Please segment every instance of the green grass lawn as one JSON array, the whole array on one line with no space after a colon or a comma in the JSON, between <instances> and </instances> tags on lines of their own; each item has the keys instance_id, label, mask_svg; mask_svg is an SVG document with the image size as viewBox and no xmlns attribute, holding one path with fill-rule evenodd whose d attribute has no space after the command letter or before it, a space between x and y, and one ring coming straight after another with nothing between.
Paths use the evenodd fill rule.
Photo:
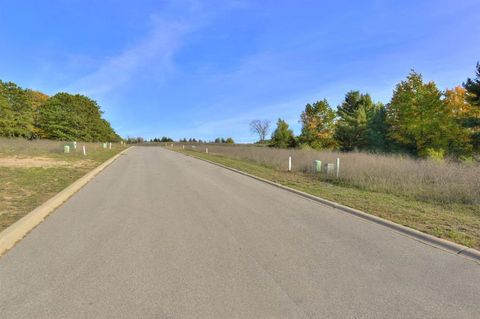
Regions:
<instances>
[{"instance_id":1,"label":"green grass lawn","mask_svg":"<svg viewBox=\"0 0 480 319\"><path fill-rule=\"evenodd\" d=\"M0 152L0 158L10 157L14 155L20 158L30 158L34 159L40 157L50 159L54 162L58 161L63 164L57 166L53 164L46 167L29 167L26 165L23 167L10 167L0 166L0 232L4 229L22 217L29 212L49 199L79 178L125 148L118 146L112 149L102 149L100 148L90 151L85 158L81 153L74 154L52 153L47 151L43 152L36 151L31 153L25 152L18 155L10 153L4 153Z\"/></svg>"},{"instance_id":2,"label":"green grass lawn","mask_svg":"<svg viewBox=\"0 0 480 319\"><path fill-rule=\"evenodd\" d=\"M255 162L212 154L208 154L189 150L175 149L175 150L194 157L205 159L255 175L335 202L372 214L435 236L449 240L473 248L480 249L480 207L472 205L458 204L451 204L447 205L421 201L386 193L374 192L352 187L337 185L322 181L310 174L279 171L271 167L261 165Z\"/></svg>"}]
</instances>

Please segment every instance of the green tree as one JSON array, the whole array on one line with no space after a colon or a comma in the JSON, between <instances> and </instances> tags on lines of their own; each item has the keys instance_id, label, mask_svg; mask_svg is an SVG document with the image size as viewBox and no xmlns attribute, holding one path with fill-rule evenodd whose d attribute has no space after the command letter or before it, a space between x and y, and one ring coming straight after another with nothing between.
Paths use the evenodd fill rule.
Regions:
<instances>
[{"instance_id":1,"label":"green tree","mask_svg":"<svg viewBox=\"0 0 480 319\"><path fill-rule=\"evenodd\" d=\"M37 138L39 137L39 132L38 126L39 128L38 108L44 103L48 100L49 96L41 92L28 89L24 92L26 92L29 103L31 106L33 114L33 128L32 137Z\"/></svg>"},{"instance_id":2,"label":"green tree","mask_svg":"<svg viewBox=\"0 0 480 319\"><path fill-rule=\"evenodd\" d=\"M369 118L367 124L367 128L365 133L366 147L367 150L374 151L386 152L389 151L388 142L387 140L388 126L386 122L386 117L387 113L386 108L382 103L377 103L372 110L372 114Z\"/></svg>"},{"instance_id":3,"label":"green tree","mask_svg":"<svg viewBox=\"0 0 480 319\"><path fill-rule=\"evenodd\" d=\"M301 117L302 129L299 142L307 144L312 147L317 149L330 148L335 148L336 143L333 137L335 123L334 122L336 114L331 108L326 99L319 101L312 104L307 104L304 111L302 112Z\"/></svg>"},{"instance_id":4,"label":"green tree","mask_svg":"<svg viewBox=\"0 0 480 319\"><path fill-rule=\"evenodd\" d=\"M367 148L368 142L366 134L369 120L374 114L374 108L375 106L369 94L362 94L358 91L349 91L346 95L344 100L337 110L337 114L339 118L337 122L334 137L342 151L350 151L354 149L363 149Z\"/></svg>"},{"instance_id":5,"label":"green tree","mask_svg":"<svg viewBox=\"0 0 480 319\"><path fill-rule=\"evenodd\" d=\"M474 128L470 127L471 119L479 118L475 111L475 107L468 102L465 88L458 86L453 89L447 89L444 93L444 102L448 115L451 120L448 127L446 127L450 137L448 149L450 154L457 156L466 155L471 155L472 149L472 141L475 135L475 131Z\"/></svg>"},{"instance_id":6,"label":"green tree","mask_svg":"<svg viewBox=\"0 0 480 319\"><path fill-rule=\"evenodd\" d=\"M476 68L476 78L473 79L469 78L467 80L463 85L464 87L467 91L467 99L469 103L475 106L480 107L480 63L477 63Z\"/></svg>"},{"instance_id":7,"label":"green tree","mask_svg":"<svg viewBox=\"0 0 480 319\"><path fill-rule=\"evenodd\" d=\"M102 113L97 103L86 96L80 95L73 95L66 93L58 93L50 98L38 108L39 135L43 138L65 140L77 140L94 142L97 141L118 141L120 138L111 127L109 122L101 117Z\"/></svg>"},{"instance_id":8,"label":"green tree","mask_svg":"<svg viewBox=\"0 0 480 319\"><path fill-rule=\"evenodd\" d=\"M296 146L296 142L295 137L293 132L290 128L289 130L289 125L283 120L282 119L278 119L276 128L272 134L271 139L271 146L279 148L283 148L294 147Z\"/></svg>"},{"instance_id":9,"label":"green tree","mask_svg":"<svg viewBox=\"0 0 480 319\"><path fill-rule=\"evenodd\" d=\"M6 137L13 136L13 135L11 131L13 126L13 113L8 102L8 100L4 95L0 94L0 136L8 136Z\"/></svg>"},{"instance_id":10,"label":"green tree","mask_svg":"<svg viewBox=\"0 0 480 319\"><path fill-rule=\"evenodd\" d=\"M480 63L477 63L476 68L476 78L472 79L468 78L466 82L463 85L467 92L466 99L473 107L471 114L464 122L464 126L468 128L472 132L471 136L472 144L474 148L477 152L480 151Z\"/></svg>"},{"instance_id":11,"label":"green tree","mask_svg":"<svg viewBox=\"0 0 480 319\"><path fill-rule=\"evenodd\" d=\"M20 137L31 138L33 134L34 122L33 111L27 95L25 91L14 83L12 82L4 82L0 81L0 96L2 100L0 108L0 135L10 137Z\"/></svg>"},{"instance_id":12,"label":"green tree","mask_svg":"<svg viewBox=\"0 0 480 319\"><path fill-rule=\"evenodd\" d=\"M233 139L233 138L230 137L226 139L225 142L225 143L230 144L234 144L235 143Z\"/></svg>"},{"instance_id":13,"label":"green tree","mask_svg":"<svg viewBox=\"0 0 480 319\"><path fill-rule=\"evenodd\" d=\"M414 154L422 157L435 156L443 157L448 147L450 136L447 128L453 125L452 120L448 115L448 111L441 98L442 94L437 88L434 82L424 83L421 75L413 71L408 76L406 80L398 84L395 90L387 112L387 123L389 127L388 137L395 142L403 149Z\"/></svg>"},{"instance_id":14,"label":"green tree","mask_svg":"<svg viewBox=\"0 0 480 319\"><path fill-rule=\"evenodd\" d=\"M161 142L173 142L173 139L169 137L164 136L160 139L157 138L158 141Z\"/></svg>"}]
</instances>

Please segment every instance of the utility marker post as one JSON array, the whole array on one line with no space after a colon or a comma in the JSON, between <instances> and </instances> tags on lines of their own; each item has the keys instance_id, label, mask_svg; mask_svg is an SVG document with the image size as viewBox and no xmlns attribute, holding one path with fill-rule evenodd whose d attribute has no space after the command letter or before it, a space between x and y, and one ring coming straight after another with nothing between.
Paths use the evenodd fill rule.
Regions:
<instances>
[{"instance_id":1,"label":"utility marker post","mask_svg":"<svg viewBox=\"0 0 480 319\"><path fill-rule=\"evenodd\" d=\"M321 173L322 169L322 162L319 160L315 160L313 164L313 169L314 173Z\"/></svg>"},{"instance_id":2,"label":"utility marker post","mask_svg":"<svg viewBox=\"0 0 480 319\"><path fill-rule=\"evenodd\" d=\"M110 141L109 145L109 149L112 149L112 143Z\"/></svg>"},{"instance_id":3,"label":"utility marker post","mask_svg":"<svg viewBox=\"0 0 480 319\"><path fill-rule=\"evenodd\" d=\"M76 151L77 147L77 142L75 141L74 140L73 145L73 146Z\"/></svg>"},{"instance_id":4,"label":"utility marker post","mask_svg":"<svg viewBox=\"0 0 480 319\"><path fill-rule=\"evenodd\" d=\"M336 175L337 179L339 177L340 167L340 158L337 158L336 161Z\"/></svg>"},{"instance_id":5,"label":"utility marker post","mask_svg":"<svg viewBox=\"0 0 480 319\"><path fill-rule=\"evenodd\" d=\"M208 148L206 148L206 152L208 155Z\"/></svg>"},{"instance_id":6,"label":"utility marker post","mask_svg":"<svg viewBox=\"0 0 480 319\"><path fill-rule=\"evenodd\" d=\"M182 149L185 149L185 145L182 145Z\"/></svg>"},{"instance_id":7,"label":"utility marker post","mask_svg":"<svg viewBox=\"0 0 480 319\"><path fill-rule=\"evenodd\" d=\"M86 148L84 144L83 147L83 155L86 156Z\"/></svg>"},{"instance_id":8,"label":"utility marker post","mask_svg":"<svg viewBox=\"0 0 480 319\"><path fill-rule=\"evenodd\" d=\"M288 171L291 172L292 168L292 160L291 156L289 156L288 165Z\"/></svg>"}]
</instances>

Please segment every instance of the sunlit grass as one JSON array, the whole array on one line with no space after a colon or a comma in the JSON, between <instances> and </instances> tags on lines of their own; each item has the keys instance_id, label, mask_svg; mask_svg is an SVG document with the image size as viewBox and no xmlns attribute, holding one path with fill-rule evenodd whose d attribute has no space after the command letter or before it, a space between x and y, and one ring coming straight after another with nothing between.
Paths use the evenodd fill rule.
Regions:
<instances>
[{"instance_id":1,"label":"sunlit grass","mask_svg":"<svg viewBox=\"0 0 480 319\"><path fill-rule=\"evenodd\" d=\"M126 147L119 145L112 145L112 149L104 149L102 143L79 143L76 150L72 148L70 153L64 155L63 148L68 142L51 141L45 140L29 141L21 139L8 139L0 138L0 158L28 158L34 160L39 157L61 162L61 166L51 165L44 167L27 167L29 166L13 167L0 166L0 231L4 229L53 196L79 178ZM85 144L87 148L87 156L83 155L82 148Z\"/></svg>"},{"instance_id":2,"label":"sunlit grass","mask_svg":"<svg viewBox=\"0 0 480 319\"><path fill-rule=\"evenodd\" d=\"M288 157L292 156L292 171L312 174L314 160L320 160L324 163L335 163L336 158L340 158L340 174L338 179L320 174L316 174L313 178L335 184L367 190L392 194L419 200L445 204L456 203L480 205L480 164L474 162L464 163L415 159L407 156L370 154L366 153L345 153L325 151L290 149L278 149L266 147L240 146L198 145L195 150L203 153L206 147L210 148L208 153L228 156L233 158L250 160L254 162L272 167L280 171L286 171L288 166Z\"/></svg>"},{"instance_id":3,"label":"sunlit grass","mask_svg":"<svg viewBox=\"0 0 480 319\"><path fill-rule=\"evenodd\" d=\"M209 155L201 147L197 147L195 152L188 148L184 150L180 147L174 147L175 150L197 157L206 159L259 176L284 185L349 206L438 237L446 239L471 247L480 249L480 207L478 203L478 198L471 198L467 201L463 200L436 200L438 196L419 196L410 191L405 192L403 187L399 191L393 188L395 184L400 183L405 187L411 185L417 189L422 189L421 185L415 185L414 174L410 171L415 168L416 160L396 158L389 164L386 156L376 176L370 179L363 178L358 182L350 182L356 176L365 176L357 172L339 180L325 178L313 174L307 169L302 169L298 166L290 174L286 169L285 158L290 154L298 160L298 151L257 148L261 151L242 147L213 147L209 144ZM379 176L379 172L386 172L388 165L392 165L397 171L402 170L397 165L406 162L405 168L407 177L405 181L397 180L393 182L386 177ZM363 154L353 154L347 159L356 164L356 168L361 168L365 165L375 166L373 160L382 156ZM423 169L423 165L427 165L428 169L432 170L438 165L420 162L417 170ZM471 174L476 174L478 167L464 167ZM439 178L446 184L451 175L446 174ZM305 167L311 158L311 153L303 158ZM337 154L330 154L330 159L324 154L325 159L333 160ZM240 154L245 149L252 153ZM473 186L474 181L469 177L468 181ZM453 171L462 168L454 165ZM451 189L441 185L438 187L444 187L443 191ZM372 157L369 165L367 160L368 156ZM377 185L368 185L367 182L377 183ZM340 154L346 163L345 154ZM416 183L424 183L421 179ZM352 159L359 159L356 163ZM277 160L276 165L272 160ZM434 170L428 173L433 174Z\"/></svg>"}]
</instances>

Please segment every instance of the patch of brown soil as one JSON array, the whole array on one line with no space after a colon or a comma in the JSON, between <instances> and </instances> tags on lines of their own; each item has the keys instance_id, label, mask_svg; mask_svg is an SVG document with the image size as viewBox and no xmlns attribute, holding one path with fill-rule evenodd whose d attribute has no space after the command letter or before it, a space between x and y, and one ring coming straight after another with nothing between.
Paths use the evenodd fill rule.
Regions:
<instances>
[{"instance_id":1,"label":"patch of brown soil","mask_svg":"<svg viewBox=\"0 0 480 319\"><path fill-rule=\"evenodd\" d=\"M17 167L21 168L40 167L68 166L75 166L68 162L45 157L31 157L21 158L14 156L12 157L0 157L0 167Z\"/></svg>"}]
</instances>

